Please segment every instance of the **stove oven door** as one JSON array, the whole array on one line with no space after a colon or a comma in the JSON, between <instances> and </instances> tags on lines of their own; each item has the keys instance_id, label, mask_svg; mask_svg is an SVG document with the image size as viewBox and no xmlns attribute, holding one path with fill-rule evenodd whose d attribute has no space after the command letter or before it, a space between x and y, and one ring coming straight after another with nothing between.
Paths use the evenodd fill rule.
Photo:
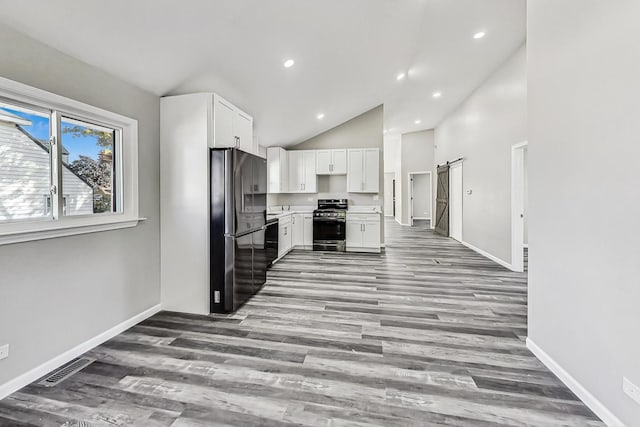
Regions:
<instances>
[{"instance_id":1,"label":"stove oven door","mask_svg":"<svg viewBox=\"0 0 640 427\"><path fill-rule=\"evenodd\" d=\"M313 249L317 251L346 251L346 219L340 218L342 219L321 217L314 217L313 222Z\"/></svg>"}]
</instances>

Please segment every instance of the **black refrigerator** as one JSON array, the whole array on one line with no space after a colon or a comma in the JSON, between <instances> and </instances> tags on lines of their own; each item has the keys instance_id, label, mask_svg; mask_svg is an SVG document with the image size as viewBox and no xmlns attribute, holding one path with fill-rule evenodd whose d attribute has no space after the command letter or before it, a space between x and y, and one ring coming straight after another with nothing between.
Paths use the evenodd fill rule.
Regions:
<instances>
[{"instance_id":1,"label":"black refrigerator","mask_svg":"<svg viewBox=\"0 0 640 427\"><path fill-rule=\"evenodd\" d=\"M236 310L262 287L266 280L266 272L269 262L269 253L267 249L266 224L267 165L265 159L234 148L210 150L211 183L210 264L211 313L228 313Z\"/></svg>"}]
</instances>

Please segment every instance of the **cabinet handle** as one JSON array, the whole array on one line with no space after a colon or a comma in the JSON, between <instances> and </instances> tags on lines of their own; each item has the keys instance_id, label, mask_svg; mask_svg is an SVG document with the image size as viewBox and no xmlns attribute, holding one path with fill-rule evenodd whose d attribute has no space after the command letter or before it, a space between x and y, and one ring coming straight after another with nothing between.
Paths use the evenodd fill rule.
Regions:
<instances>
[{"instance_id":1,"label":"cabinet handle","mask_svg":"<svg viewBox=\"0 0 640 427\"><path fill-rule=\"evenodd\" d=\"M305 190L306 186L306 184L302 184L302 189Z\"/></svg>"},{"instance_id":2,"label":"cabinet handle","mask_svg":"<svg viewBox=\"0 0 640 427\"><path fill-rule=\"evenodd\" d=\"M285 225L284 232L285 237L287 234L287 228Z\"/></svg>"}]
</instances>

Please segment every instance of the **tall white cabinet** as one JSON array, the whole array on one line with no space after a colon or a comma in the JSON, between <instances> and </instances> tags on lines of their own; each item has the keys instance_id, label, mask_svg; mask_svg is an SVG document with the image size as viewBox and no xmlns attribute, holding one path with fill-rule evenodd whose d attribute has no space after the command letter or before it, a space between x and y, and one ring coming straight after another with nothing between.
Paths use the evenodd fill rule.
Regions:
<instances>
[{"instance_id":1,"label":"tall white cabinet","mask_svg":"<svg viewBox=\"0 0 640 427\"><path fill-rule=\"evenodd\" d=\"M198 93L178 96L162 97L160 103L160 170L161 290L163 307L169 310L201 314L210 313L209 276L209 198L209 148L238 147L254 154L252 118L213 93ZM268 189L258 186L247 190L254 193L264 193Z\"/></svg>"},{"instance_id":2,"label":"tall white cabinet","mask_svg":"<svg viewBox=\"0 0 640 427\"><path fill-rule=\"evenodd\" d=\"M348 149L348 156L347 191L353 193L379 193L379 150L376 148L368 148L366 149Z\"/></svg>"},{"instance_id":3,"label":"tall white cabinet","mask_svg":"<svg viewBox=\"0 0 640 427\"><path fill-rule=\"evenodd\" d=\"M289 193L317 193L316 159L316 152L312 150L296 150L288 152L289 168Z\"/></svg>"}]
</instances>

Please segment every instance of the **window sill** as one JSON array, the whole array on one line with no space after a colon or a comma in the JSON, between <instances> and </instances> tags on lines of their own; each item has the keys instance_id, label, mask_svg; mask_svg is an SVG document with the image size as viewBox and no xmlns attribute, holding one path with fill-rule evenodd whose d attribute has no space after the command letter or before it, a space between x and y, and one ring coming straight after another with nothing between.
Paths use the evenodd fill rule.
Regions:
<instances>
[{"instance_id":1,"label":"window sill","mask_svg":"<svg viewBox=\"0 0 640 427\"><path fill-rule=\"evenodd\" d=\"M0 246L5 245L24 242L47 239L99 232L135 227L141 221L147 220L142 218L127 219L120 217L116 219L104 220L94 223L78 225L63 225L51 227L50 222L46 227L24 230L8 232L4 232L0 231Z\"/></svg>"}]
</instances>

